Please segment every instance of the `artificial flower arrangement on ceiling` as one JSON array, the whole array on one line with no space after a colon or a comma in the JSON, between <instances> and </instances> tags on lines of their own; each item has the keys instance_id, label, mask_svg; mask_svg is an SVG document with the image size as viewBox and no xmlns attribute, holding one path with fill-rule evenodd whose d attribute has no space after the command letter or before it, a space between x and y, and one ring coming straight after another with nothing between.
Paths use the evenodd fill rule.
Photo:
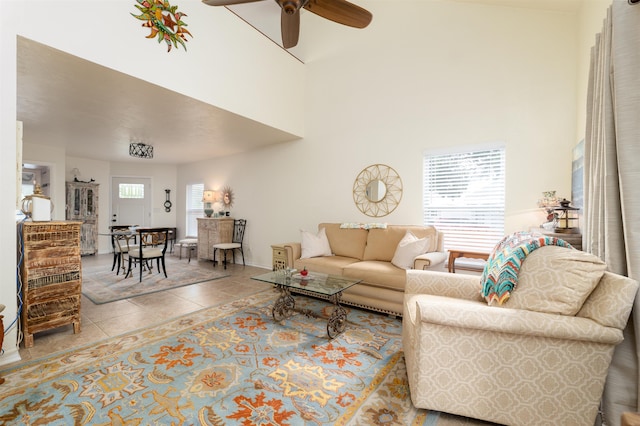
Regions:
<instances>
[{"instance_id":1,"label":"artificial flower arrangement on ceiling","mask_svg":"<svg viewBox=\"0 0 640 426\"><path fill-rule=\"evenodd\" d=\"M138 19L145 21L141 26L150 28L151 32L146 38L153 38L157 36L159 43L164 40L168 46L167 52L171 51L173 45L177 48L179 43L186 51L187 35L193 37L189 31L185 28L188 25L182 21L182 17L188 15L177 11L178 6L171 6L168 0L135 0L138 2L135 6L141 13L140 15L130 14Z\"/></svg>"}]
</instances>

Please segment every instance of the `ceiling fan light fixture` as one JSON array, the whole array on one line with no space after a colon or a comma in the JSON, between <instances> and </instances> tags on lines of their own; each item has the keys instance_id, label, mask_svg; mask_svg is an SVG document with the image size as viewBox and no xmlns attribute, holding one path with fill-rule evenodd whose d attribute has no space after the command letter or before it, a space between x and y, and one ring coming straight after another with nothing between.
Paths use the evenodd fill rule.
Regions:
<instances>
[{"instance_id":1,"label":"ceiling fan light fixture","mask_svg":"<svg viewBox=\"0 0 640 426\"><path fill-rule=\"evenodd\" d=\"M154 146L139 142L130 142L129 151L129 155L133 157L147 159L153 159L153 147Z\"/></svg>"}]
</instances>

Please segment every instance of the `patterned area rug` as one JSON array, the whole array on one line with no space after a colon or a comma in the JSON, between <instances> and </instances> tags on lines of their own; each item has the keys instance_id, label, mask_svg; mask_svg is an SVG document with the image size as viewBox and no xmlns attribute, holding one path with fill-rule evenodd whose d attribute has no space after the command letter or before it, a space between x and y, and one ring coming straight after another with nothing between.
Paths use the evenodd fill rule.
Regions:
<instances>
[{"instance_id":1,"label":"patterned area rug","mask_svg":"<svg viewBox=\"0 0 640 426\"><path fill-rule=\"evenodd\" d=\"M101 266L93 266L82 270L82 293L97 305L165 290L218 279L229 276L230 274L217 271L213 269L202 268L186 261L167 256L166 261L167 279L163 273L157 273L155 261L151 274L144 270L142 282L139 281L139 269L135 269L132 277L125 278L122 272L118 275L110 269L112 264Z\"/></svg>"},{"instance_id":2,"label":"patterned area rug","mask_svg":"<svg viewBox=\"0 0 640 426\"><path fill-rule=\"evenodd\" d=\"M0 388L0 424L109 425L113 424L238 425L421 425L466 424L465 420L445 421L442 414L415 409L411 404L401 344L401 319L350 308L346 330L332 341L326 336L326 315L332 306L326 302L296 295L297 307L319 313L325 318L313 318L299 313L278 324L271 318L271 306L277 295L271 289L231 303L205 309L141 330L105 340L100 344L48 357L0 373L7 381Z\"/></svg>"}]
</instances>

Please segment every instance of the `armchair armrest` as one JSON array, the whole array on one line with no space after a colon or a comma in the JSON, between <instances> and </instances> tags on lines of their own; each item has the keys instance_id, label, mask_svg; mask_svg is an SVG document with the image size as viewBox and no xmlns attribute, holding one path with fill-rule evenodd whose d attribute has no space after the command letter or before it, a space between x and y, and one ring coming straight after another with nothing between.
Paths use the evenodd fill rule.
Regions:
<instances>
[{"instance_id":1,"label":"armchair armrest","mask_svg":"<svg viewBox=\"0 0 640 426\"><path fill-rule=\"evenodd\" d=\"M480 277L472 275L454 274L436 271L412 270L408 270L406 275L405 298L410 295L417 294L428 294L477 301L483 300L480 294L481 287L480 284Z\"/></svg>"},{"instance_id":2,"label":"armchair armrest","mask_svg":"<svg viewBox=\"0 0 640 426\"><path fill-rule=\"evenodd\" d=\"M447 257L447 252L430 252L417 256L414 261L413 269L424 270L436 267L443 264Z\"/></svg>"},{"instance_id":3,"label":"armchair armrest","mask_svg":"<svg viewBox=\"0 0 640 426\"><path fill-rule=\"evenodd\" d=\"M589 342L610 345L620 343L623 339L622 330L611 327L605 327L590 319L578 317L490 306L483 302L455 299L447 297L426 295L416 295L409 302L415 303L414 312L409 312L410 317L417 323L434 324L451 327L479 330L523 336L529 336ZM413 310L411 306L406 306L405 309Z\"/></svg>"}]
</instances>

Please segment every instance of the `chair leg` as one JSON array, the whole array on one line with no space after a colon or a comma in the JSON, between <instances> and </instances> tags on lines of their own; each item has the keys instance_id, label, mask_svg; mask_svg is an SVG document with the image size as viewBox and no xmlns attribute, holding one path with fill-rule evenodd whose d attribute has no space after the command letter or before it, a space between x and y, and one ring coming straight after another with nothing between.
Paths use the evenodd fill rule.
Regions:
<instances>
[{"instance_id":1,"label":"chair leg","mask_svg":"<svg viewBox=\"0 0 640 426\"><path fill-rule=\"evenodd\" d=\"M168 278L165 265L165 260L164 255L161 259L162 269L164 273L165 278Z\"/></svg>"},{"instance_id":2,"label":"chair leg","mask_svg":"<svg viewBox=\"0 0 640 426\"><path fill-rule=\"evenodd\" d=\"M223 262L224 266L225 271L227 267L227 254L228 250L223 250L224 254L224 260Z\"/></svg>"},{"instance_id":3,"label":"chair leg","mask_svg":"<svg viewBox=\"0 0 640 426\"><path fill-rule=\"evenodd\" d=\"M216 265L216 250L218 249L214 248L213 251L213 265L214 269Z\"/></svg>"},{"instance_id":4,"label":"chair leg","mask_svg":"<svg viewBox=\"0 0 640 426\"><path fill-rule=\"evenodd\" d=\"M127 278L131 272L131 268L132 260L130 257L128 260L128 267L124 278Z\"/></svg>"},{"instance_id":5,"label":"chair leg","mask_svg":"<svg viewBox=\"0 0 640 426\"><path fill-rule=\"evenodd\" d=\"M242 248L238 251L240 251L242 258L243 266L247 266L245 264L244 253L243 255L243 250Z\"/></svg>"},{"instance_id":6,"label":"chair leg","mask_svg":"<svg viewBox=\"0 0 640 426\"><path fill-rule=\"evenodd\" d=\"M119 258L119 254L116 254L114 251L114 255L112 267L111 271L113 271L115 267L117 259Z\"/></svg>"},{"instance_id":7,"label":"chair leg","mask_svg":"<svg viewBox=\"0 0 640 426\"><path fill-rule=\"evenodd\" d=\"M148 267L148 263L145 261L141 259L140 263L139 264L139 282L143 281L142 280L143 270L143 263L144 261L147 265Z\"/></svg>"}]
</instances>

